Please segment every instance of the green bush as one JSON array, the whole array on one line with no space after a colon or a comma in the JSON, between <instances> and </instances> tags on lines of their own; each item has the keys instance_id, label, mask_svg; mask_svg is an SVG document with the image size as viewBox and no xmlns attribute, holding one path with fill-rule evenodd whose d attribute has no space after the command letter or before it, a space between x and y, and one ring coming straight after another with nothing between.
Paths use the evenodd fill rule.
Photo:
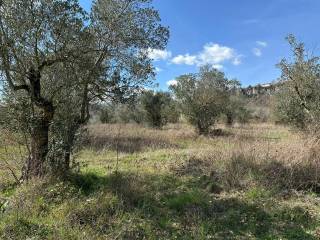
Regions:
<instances>
[{"instance_id":1,"label":"green bush","mask_svg":"<svg viewBox=\"0 0 320 240\"><path fill-rule=\"evenodd\" d=\"M140 101L143 108L145 112L145 119L147 123L151 126L155 128L160 128L169 122L178 122L179 115L176 109L176 106L171 97L169 93L148 91L142 94Z\"/></svg>"}]
</instances>

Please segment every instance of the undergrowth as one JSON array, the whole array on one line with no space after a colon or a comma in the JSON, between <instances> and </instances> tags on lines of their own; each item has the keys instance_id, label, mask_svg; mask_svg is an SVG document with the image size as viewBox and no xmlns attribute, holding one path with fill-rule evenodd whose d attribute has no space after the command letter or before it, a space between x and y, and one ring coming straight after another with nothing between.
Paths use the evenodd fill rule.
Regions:
<instances>
[{"instance_id":1,"label":"undergrowth","mask_svg":"<svg viewBox=\"0 0 320 240\"><path fill-rule=\"evenodd\" d=\"M65 179L39 179L31 181L20 186L3 189L0 195L0 239L7 239L234 239L320 239L320 219L318 179L318 153L315 145L301 146L301 142L305 140L283 128L271 126L261 126L260 130L239 128L229 129L228 136L206 138L183 134L184 129L168 129L158 132L168 144L151 145L131 151L133 144L130 151L119 151L118 155L112 147L105 146L101 149L89 147L77 156L82 165L81 171L71 174ZM259 136L272 135L277 130L280 140L271 142ZM305 149L300 155L295 153L293 149L298 147ZM140 138L148 138L147 134L141 134ZM123 137L131 138L129 133Z\"/></svg>"}]
</instances>

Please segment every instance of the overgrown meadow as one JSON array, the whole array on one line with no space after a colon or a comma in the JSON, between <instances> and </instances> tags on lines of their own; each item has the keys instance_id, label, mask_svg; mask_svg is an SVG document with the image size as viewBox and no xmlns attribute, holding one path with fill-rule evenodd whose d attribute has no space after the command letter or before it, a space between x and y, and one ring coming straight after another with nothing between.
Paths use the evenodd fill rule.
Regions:
<instances>
[{"instance_id":1,"label":"overgrown meadow","mask_svg":"<svg viewBox=\"0 0 320 240\"><path fill-rule=\"evenodd\" d=\"M1 161L1 203L0 233L1 239L320 239L319 176L320 164L319 142L282 126L262 123L225 128L218 135L200 136L188 124L169 124L162 130L156 130L132 124L98 124L89 126L87 136L83 141L84 148L73 157L74 165L73 173L65 179L35 179L21 186L14 186L15 180L10 170ZM19 162L19 145L10 149L1 149L1 154L12 154L12 162L7 162L13 171L20 169Z\"/></svg>"},{"instance_id":2,"label":"overgrown meadow","mask_svg":"<svg viewBox=\"0 0 320 240\"><path fill-rule=\"evenodd\" d=\"M161 20L161 14L151 0L97 0L91 1L69 0L0 0L0 240L87 240L124 239L133 240L204 239L267 240L280 239L313 240L320 239L320 141L320 59L292 34L286 36L292 56L279 61L276 81L269 78L271 58L264 63L250 57L262 57L262 50L274 53L278 62L280 53L286 56L284 45L275 46L280 36L272 40L269 31L264 42L254 38L260 31L246 32L244 21L248 14L228 8L228 25L241 34L233 38L222 25L223 33L214 28L206 13L212 15L211 9L217 9L223 14L223 8L212 1L199 4L195 1L187 16L188 20L206 20L205 30L215 30L205 37L199 26L193 33L190 24L179 15L185 6L176 9L170 4L167 9L174 10L174 21L187 27L187 31L176 32L175 27L167 26L171 19ZM272 18L282 24L283 31L293 30L281 20L286 17L283 9L273 1L262 8L272 11ZM298 34L306 34L308 28L313 38L315 28L300 20L289 24L306 27ZM211 39L196 56L190 51L196 47L196 37L200 40ZM308 16L312 21L314 16L300 11L300 5L295 15L290 4L290 22L295 18ZM252 9L248 13L258 13L257 27L264 26L263 18L271 15ZM246 46L242 52L230 47L222 39L233 39L236 46ZM171 47L177 34L183 43L179 51ZM233 14L240 14L242 19L232 20ZM197 10L201 4L207 10L202 13ZM238 72L238 76L246 79L228 78ZM193 38L183 37L181 32L187 32ZM183 45L191 48L183 50L190 53L182 55ZM170 69L175 65L186 65L182 68ZM247 35L249 39L241 40L241 35ZM166 81L159 73L165 71ZM258 83L259 79L273 82Z\"/></svg>"}]
</instances>

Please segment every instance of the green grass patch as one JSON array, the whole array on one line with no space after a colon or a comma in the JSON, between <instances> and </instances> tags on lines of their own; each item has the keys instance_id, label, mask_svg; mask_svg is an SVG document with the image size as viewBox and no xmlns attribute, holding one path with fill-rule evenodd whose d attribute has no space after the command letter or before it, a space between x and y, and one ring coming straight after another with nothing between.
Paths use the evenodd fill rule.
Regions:
<instances>
[{"instance_id":1,"label":"green grass patch","mask_svg":"<svg viewBox=\"0 0 320 240\"><path fill-rule=\"evenodd\" d=\"M317 193L300 192L298 197L286 189L288 185L282 184L283 174L289 169L283 164L264 161L265 152L256 151L256 147L265 147L265 140L261 140L261 136L280 136L279 145L284 138L287 130L283 129L278 135L267 126L258 130L251 127L247 129L228 129L229 136L189 138L184 139L170 135L168 142L175 140L172 145L145 147L134 148L138 151L125 151L117 153L114 149L103 149L99 151L85 149L76 156L82 166L80 172L71 174L64 180L50 179L39 180L1 190L0 197L0 204L6 203L4 207L0 207L0 239L68 239L72 240L89 239L97 240L104 239L222 239L259 239L263 240L280 239L319 239L320 227L320 210ZM158 130L164 139L166 132ZM128 146L133 150L133 144L127 141Z\"/></svg>"}]
</instances>

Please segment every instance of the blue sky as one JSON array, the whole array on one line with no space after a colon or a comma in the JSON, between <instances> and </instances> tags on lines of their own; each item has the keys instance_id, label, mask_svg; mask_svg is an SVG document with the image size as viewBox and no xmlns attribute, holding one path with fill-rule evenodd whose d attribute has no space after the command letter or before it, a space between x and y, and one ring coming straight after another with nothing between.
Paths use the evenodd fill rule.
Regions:
<instances>
[{"instance_id":1,"label":"blue sky","mask_svg":"<svg viewBox=\"0 0 320 240\"><path fill-rule=\"evenodd\" d=\"M154 0L153 4L160 12L163 24L170 27L171 36L166 51L150 51L150 56L155 59L154 63L158 70L156 80L159 84L160 89L167 89L168 82L173 80L178 76L185 73L196 72L199 66L206 64L210 64L224 71L228 77L238 79L244 86L270 82L278 78L281 72L274 66L284 57L288 57L290 53L285 37L290 33L295 34L298 39L306 43L308 49L315 54L319 54L320 34L319 28L320 16L320 0L314 0L184 0ZM79 0L86 9L90 8L91 0Z\"/></svg>"}]
</instances>

